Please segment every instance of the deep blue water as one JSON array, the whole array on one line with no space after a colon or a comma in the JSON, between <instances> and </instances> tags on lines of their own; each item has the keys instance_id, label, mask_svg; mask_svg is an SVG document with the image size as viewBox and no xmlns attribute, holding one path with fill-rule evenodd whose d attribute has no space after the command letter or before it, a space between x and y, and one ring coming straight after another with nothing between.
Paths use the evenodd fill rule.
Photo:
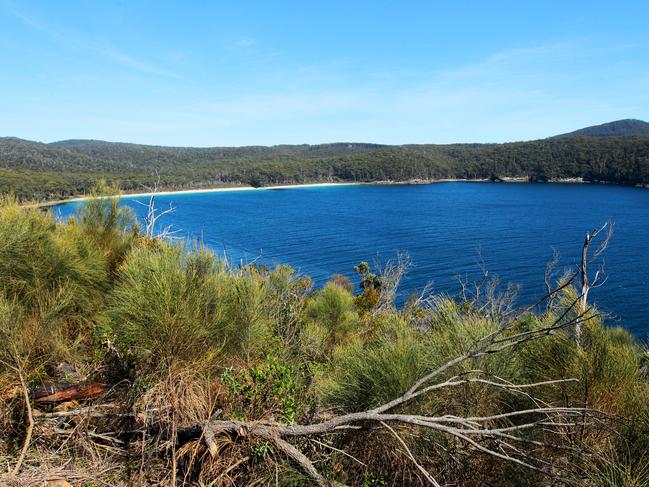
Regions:
<instances>
[{"instance_id":1,"label":"deep blue water","mask_svg":"<svg viewBox=\"0 0 649 487\"><path fill-rule=\"evenodd\" d=\"M226 251L229 258L235 261L290 264L322 285L336 272L353 277L353 266L362 260L384 262L401 251L409 253L414 266L401 285L404 294L423 287L429 281L433 281L435 291L453 294L459 293L458 273L476 280L480 274L478 252L491 274L497 274L505 282L520 284L519 304L529 304L544 293L543 274L555 247L561 254L560 266L576 265L585 232L610 220L615 224L614 236L604 256L608 279L604 286L591 292L591 297L609 316L609 324L620 324L644 339L649 333L649 190L600 185L453 183L438 183L427 185L395 185L318 187L275 190L185 194L158 196L157 203L161 209L173 203L177 211L165 218L164 224L172 224L184 236L200 240L218 252ZM72 214L76 204L65 204L55 210L65 216ZM130 198L124 200L141 216L144 209Z\"/></svg>"}]
</instances>

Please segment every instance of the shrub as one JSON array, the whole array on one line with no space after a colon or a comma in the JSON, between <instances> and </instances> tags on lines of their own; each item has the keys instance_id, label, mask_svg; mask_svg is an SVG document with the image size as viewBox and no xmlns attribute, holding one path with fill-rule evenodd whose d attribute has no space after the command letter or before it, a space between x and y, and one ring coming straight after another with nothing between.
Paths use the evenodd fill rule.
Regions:
<instances>
[{"instance_id":1,"label":"shrub","mask_svg":"<svg viewBox=\"0 0 649 487\"><path fill-rule=\"evenodd\" d=\"M58 227L48 213L32 209L21 209L13 200L0 201L0 264L1 288L6 296L13 296L26 305L35 305L44 294L53 295L66 286L75 286L79 305L96 297L98 291L106 288L106 276L101 257L91 243L72 228Z\"/></svg>"},{"instance_id":2,"label":"shrub","mask_svg":"<svg viewBox=\"0 0 649 487\"><path fill-rule=\"evenodd\" d=\"M210 356L213 360L218 355L237 354L248 359L273 344L264 305L265 299L264 280L255 272L247 269L239 272L226 271L225 265L211 253L202 249L190 251L183 247L164 245L157 247L138 247L128 257L120 270L120 279L111 296L109 310L111 329L124 349L132 348L158 365L167 363L172 360L191 361Z\"/></svg>"},{"instance_id":3,"label":"shrub","mask_svg":"<svg viewBox=\"0 0 649 487\"><path fill-rule=\"evenodd\" d=\"M363 410L390 400L404 393L422 374L426 367L425 345L416 333L395 316L382 316L384 323L382 328L369 343L359 338L349 340L335 348L330 361L330 371L320 379L317 390L327 404L341 406L350 411Z\"/></svg>"},{"instance_id":4,"label":"shrub","mask_svg":"<svg viewBox=\"0 0 649 487\"><path fill-rule=\"evenodd\" d=\"M410 325L408 317L395 312L386 312L367 318L363 323L363 336L338 346L331 357L329 368L318 381L318 390L327 403L342 405L346 408L356 410L372 407L400 396L422 376L472 348L478 340L497 329L498 324L486 317L471 313L463 313L458 305L451 300L440 299L433 310L428 311L427 325L419 330ZM442 408L450 413L461 411L465 414L472 411L477 414L488 413L511 402L511 396L492 387L480 384L468 384L461 387L440 390L424 403L413 404L410 408ZM515 382L520 378L516 361L509 357L495 354L461 364L450 370L447 375L455 375L475 369L484 371L483 378L491 379L496 377Z\"/></svg>"},{"instance_id":5,"label":"shrub","mask_svg":"<svg viewBox=\"0 0 649 487\"><path fill-rule=\"evenodd\" d=\"M78 208L78 224L86 235L104 252L108 268L113 273L124 259L139 233L139 229L136 218L129 207L120 205L119 191L117 186L109 185L104 181L100 181L98 185L94 188L89 199L85 200Z\"/></svg>"},{"instance_id":6,"label":"shrub","mask_svg":"<svg viewBox=\"0 0 649 487\"><path fill-rule=\"evenodd\" d=\"M229 352L238 354L248 360L275 345L266 307L267 290L265 280L253 269L245 269L237 273L231 272L222 276L219 289L219 303L222 313L220 323Z\"/></svg>"},{"instance_id":7,"label":"shrub","mask_svg":"<svg viewBox=\"0 0 649 487\"><path fill-rule=\"evenodd\" d=\"M163 246L156 249L143 247L135 249L126 260L120 271L120 279L110 297L109 313L111 329L122 348L136 350L137 354L149 358L151 366L155 367L173 360L190 361L208 354L214 354L224 346L225 332L221 319L223 311L218 301L222 268L211 255L202 252L188 253L182 247Z\"/></svg>"},{"instance_id":8,"label":"shrub","mask_svg":"<svg viewBox=\"0 0 649 487\"><path fill-rule=\"evenodd\" d=\"M7 341L11 337L20 342L19 351L24 356L31 356L34 361L41 362L71 355L90 330L103 308L105 292L108 286L105 262L96 247L74 227L57 226L48 213L32 209L21 208L13 201L6 199L0 203L0 295L3 301L3 312L10 316L18 312L12 323L6 323L3 332ZM16 328L8 331L8 325ZM11 346L18 345L15 340Z\"/></svg>"},{"instance_id":9,"label":"shrub","mask_svg":"<svg viewBox=\"0 0 649 487\"><path fill-rule=\"evenodd\" d=\"M363 314L372 311L378 304L381 296L379 291L374 287L371 286L364 289L362 293L354 297L354 304L359 313Z\"/></svg>"},{"instance_id":10,"label":"shrub","mask_svg":"<svg viewBox=\"0 0 649 487\"><path fill-rule=\"evenodd\" d=\"M353 297L349 291L333 283L329 283L320 291L316 295L305 311L312 327L320 328L320 331L315 331L311 334L324 336L323 349L328 352L335 346L343 341L354 329L359 320L354 308L354 302Z\"/></svg>"},{"instance_id":11,"label":"shrub","mask_svg":"<svg viewBox=\"0 0 649 487\"><path fill-rule=\"evenodd\" d=\"M640 373L642 350L628 332L619 328L606 328L599 319L593 319L584 324L584 347L579 347L571 333L560 331L548 338L531 343L520 352L519 357L521 368L530 380L539 380L544 377L569 378L578 378L579 382L563 384L546 389L546 399L555 404L585 405L595 409L618 415L626 415L633 407L639 391L648 387L640 381ZM552 318L546 318L542 322Z\"/></svg>"},{"instance_id":12,"label":"shrub","mask_svg":"<svg viewBox=\"0 0 649 487\"><path fill-rule=\"evenodd\" d=\"M226 368L221 377L221 382L226 386L228 394L224 401L224 406L228 408L234 417L249 419L260 419L266 417L273 417L288 424L293 423L302 406L300 377L295 367L290 364L283 364L274 356L270 355L265 357L260 361L249 366L240 368L230 367Z\"/></svg>"},{"instance_id":13,"label":"shrub","mask_svg":"<svg viewBox=\"0 0 649 487\"><path fill-rule=\"evenodd\" d=\"M311 278L299 276L294 269L288 266L279 266L266 275L265 307L272 328L272 332L278 340L281 346L281 352L288 356L294 353L298 340L298 333L304 319L304 310L307 304L309 295L312 290L313 284Z\"/></svg>"}]
</instances>

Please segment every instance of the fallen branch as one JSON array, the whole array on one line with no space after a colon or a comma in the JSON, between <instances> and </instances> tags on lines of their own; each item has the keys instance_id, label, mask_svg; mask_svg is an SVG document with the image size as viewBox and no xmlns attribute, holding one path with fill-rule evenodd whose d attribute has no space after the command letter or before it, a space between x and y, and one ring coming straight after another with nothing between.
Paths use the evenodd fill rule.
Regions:
<instances>
[{"instance_id":1,"label":"fallen branch","mask_svg":"<svg viewBox=\"0 0 649 487\"><path fill-rule=\"evenodd\" d=\"M112 404L102 404L67 410L68 411L56 411L48 413L36 412L34 415L36 420L51 418L76 417L76 416L89 418L87 417L131 417L135 416L135 413L122 413L118 414L108 412L112 409L117 409L118 405L110 403Z\"/></svg>"},{"instance_id":2,"label":"fallen branch","mask_svg":"<svg viewBox=\"0 0 649 487\"><path fill-rule=\"evenodd\" d=\"M552 476L552 470L546 465L537 466L527 454L505 441L528 443L529 439L522 436L525 431L534 428L542 428L549 433L562 434L566 428L578 426L594 413L584 408L538 406L534 408L486 416L462 417L446 415L438 416L392 413L395 408L402 407L415 399L443 388L451 388L473 383L500 389L509 393L520 393L534 400L528 391L535 388L572 382L577 379L563 379L521 384L514 384L498 378L488 379L471 375L490 375L478 370L472 370L437 382L433 381L461 363L486 355L500 352L543 337L557 330L585 322L597 315L586 309L573 318L566 319L569 310L565 311L550 324L540 328L512 333L513 321L508 321L500 329L478 341L473 348L421 377L402 395L370 410L340 415L323 421L305 425L288 425L264 421L211 420L202 427L186 428L178 433L185 438L196 439L204 435L211 454L216 454L215 437L219 435L227 435L234 439L238 437L254 437L269 440L319 486L337 485L321 475L310 460L288 440L337 433L372 423L380 425L392 433L404 447L410 460L432 485L438 485L435 479L416 460L405 443L390 424L396 424L432 430L451 436L486 454ZM485 445L484 440L491 440L502 448L498 451ZM497 421L509 421L515 419L518 424L494 425ZM578 296L569 308L574 309L582 298ZM539 447L545 443L535 442Z\"/></svg>"},{"instance_id":3,"label":"fallen branch","mask_svg":"<svg viewBox=\"0 0 649 487\"><path fill-rule=\"evenodd\" d=\"M83 383L70 385L65 383L58 383L54 384L44 384L37 387L31 394L33 401L37 403L51 403L64 402L74 400L85 400L97 398L109 390L110 386L106 384L98 383Z\"/></svg>"},{"instance_id":4,"label":"fallen branch","mask_svg":"<svg viewBox=\"0 0 649 487\"><path fill-rule=\"evenodd\" d=\"M208 448L210 454L214 459L218 454L219 448L215 440L215 432L210 421L209 420L203 431L203 438ZM214 418L221 414L222 410L218 409L211 417Z\"/></svg>"}]
</instances>

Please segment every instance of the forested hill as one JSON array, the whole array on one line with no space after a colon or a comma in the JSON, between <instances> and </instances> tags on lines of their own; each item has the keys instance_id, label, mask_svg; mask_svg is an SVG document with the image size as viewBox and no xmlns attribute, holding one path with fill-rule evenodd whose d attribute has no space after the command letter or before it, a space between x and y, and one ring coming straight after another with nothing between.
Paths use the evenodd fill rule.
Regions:
<instances>
[{"instance_id":1,"label":"forested hill","mask_svg":"<svg viewBox=\"0 0 649 487\"><path fill-rule=\"evenodd\" d=\"M0 193L13 192L24 199L56 199L86 193L100 177L119 182L124 190L137 190L156 179L158 174L164 187L170 189L183 189L235 184L259 186L278 184L339 181L343 182L400 181L446 178L461 178L474 179L520 177L541 181L563 178L582 178L587 181L649 185L649 135L638 136L604 137L567 136L533 141L499 144L410 145L394 146L357 143L338 143L334 144L196 148L154 146L86 140L73 140L46 144L13 138L0 138Z\"/></svg>"},{"instance_id":2,"label":"forested hill","mask_svg":"<svg viewBox=\"0 0 649 487\"><path fill-rule=\"evenodd\" d=\"M588 127L569 133L560 135L556 137L584 136L597 137L623 136L638 135L649 135L649 123L635 119L626 119Z\"/></svg>"}]
</instances>

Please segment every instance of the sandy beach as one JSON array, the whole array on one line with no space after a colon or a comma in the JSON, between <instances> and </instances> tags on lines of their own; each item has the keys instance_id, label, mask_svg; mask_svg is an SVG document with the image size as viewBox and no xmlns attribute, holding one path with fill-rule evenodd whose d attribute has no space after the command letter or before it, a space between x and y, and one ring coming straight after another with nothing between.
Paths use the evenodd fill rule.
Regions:
<instances>
[{"instance_id":1,"label":"sandy beach","mask_svg":"<svg viewBox=\"0 0 649 487\"><path fill-rule=\"evenodd\" d=\"M177 194L192 194L226 192L243 191L259 191L293 189L299 188L320 187L349 186L394 185L428 184L452 182L490 182L490 179L442 178L436 179L417 179L401 181L392 181L388 180L368 182L340 182L318 183L292 184L279 185L259 187L247 186L237 186L193 189L181 190L168 190L158 191L154 194L158 196ZM90 196L81 196L71 198L26 205L24 207L51 207L67 203L84 201L90 198ZM564 179L551 179L548 183L584 183L583 178L566 178ZM501 183L529 183L528 177L513 177L511 178L502 178ZM119 196L122 198L129 198L148 197L152 195L152 192L140 192L136 193L124 193Z\"/></svg>"},{"instance_id":2,"label":"sandy beach","mask_svg":"<svg viewBox=\"0 0 649 487\"><path fill-rule=\"evenodd\" d=\"M363 185L372 184L395 184L386 182L369 183L351 182L342 182L338 183L315 183L286 185L266 186L262 187L244 186L223 187L199 189L155 191L156 196L160 196L176 194L188 194L211 193L221 192L277 190L314 187L343 186ZM48 201L31 205L25 205L28 207L45 207L56 206L61 204L84 201L88 199L92 196L80 196L67 199ZM124 199L128 198L149 197L154 193L150 192L141 192L137 193L125 193L119 196Z\"/></svg>"}]
</instances>

